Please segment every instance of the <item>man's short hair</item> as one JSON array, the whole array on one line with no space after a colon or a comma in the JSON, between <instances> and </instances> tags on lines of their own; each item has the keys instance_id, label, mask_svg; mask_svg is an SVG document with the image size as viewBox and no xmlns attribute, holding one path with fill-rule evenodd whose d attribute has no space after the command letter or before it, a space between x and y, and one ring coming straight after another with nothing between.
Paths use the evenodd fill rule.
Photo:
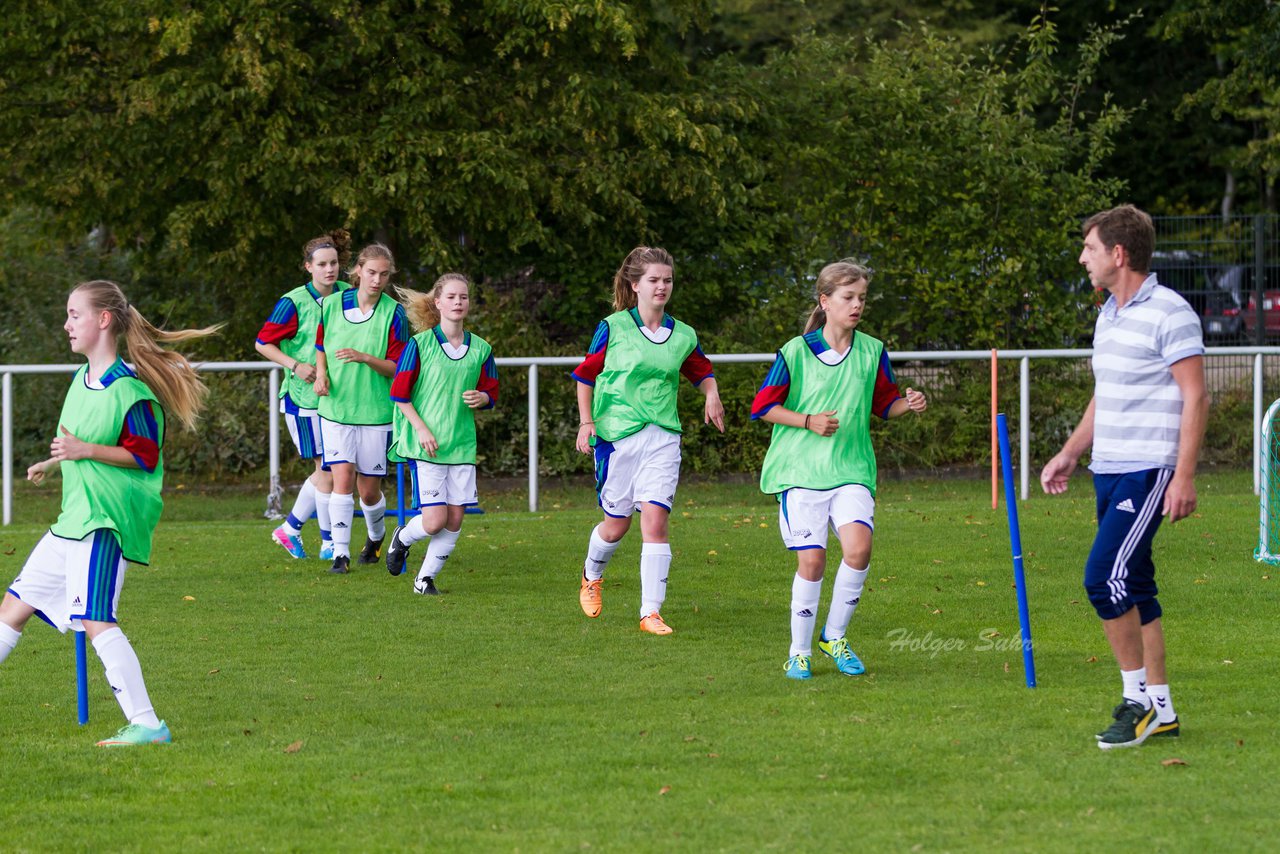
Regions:
<instances>
[{"instance_id":1,"label":"man's short hair","mask_svg":"<svg viewBox=\"0 0 1280 854\"><path fill-rule=\"evenodd\" d=\"M1083 222L1082 237L1086 237L1096 227L1099 239L1109 251L1119 244L1126 249L1129 269L1139 273L1148 273L1155 243L1155 229L1151 218L1148 214L1132 205L1123 205L1095 214Z\"/></svg>"}]
</instances>

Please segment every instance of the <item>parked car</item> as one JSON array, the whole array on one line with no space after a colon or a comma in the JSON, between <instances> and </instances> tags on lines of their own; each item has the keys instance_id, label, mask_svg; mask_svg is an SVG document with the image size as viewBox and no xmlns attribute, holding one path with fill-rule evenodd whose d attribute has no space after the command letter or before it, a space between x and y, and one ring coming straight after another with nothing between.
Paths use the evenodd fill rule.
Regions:
<instances>
[{"instance_id":1,"label":"parked car","mask_svg":"<svg viewBox=\"0 0 1280 854\"><path fill-rule=\"evenodd\" d=\"M1243 332L1242 305L1238 290L1234 292L1224 282L1224 272L1221 265L1208 256L1185 250L1156 251L1153 254L1149 272L1155 273L1160 283L1176 291L1183 296L1202 320L1203 333L1206 342L1218 344L1237 343Z\"/></svg>"},{"instance_id":2,"label":"parked car","mask_svg":"<svg viewBox=\"0 0 1280 854\"><path fill-rule=\"evenodd\" d=\"M1254 282L1254 266L1246 264L1227 267L1220 276L1220 284L1225 291L1237 294L1240 305L1241 334L1244 340L1251 342L1257 340L1257 292ZM1280 338L1280 265L1270 265L1263 268L1264 274L1262 301L1264 338L1269 339Z\"/></svg>"},{"instance_id":3,"label":"parked car","mask_svg":"<svg viewBox=\"0 0 1280 854\"><path fill-rule=\"evenodd\" d=\"M1243 343L1245 337L1244 310L1231 293L1225 291L1211 295L1201 314L1202 329L1206 342L1221 344L1236 344Z\"/></svg>"}]
</instances>

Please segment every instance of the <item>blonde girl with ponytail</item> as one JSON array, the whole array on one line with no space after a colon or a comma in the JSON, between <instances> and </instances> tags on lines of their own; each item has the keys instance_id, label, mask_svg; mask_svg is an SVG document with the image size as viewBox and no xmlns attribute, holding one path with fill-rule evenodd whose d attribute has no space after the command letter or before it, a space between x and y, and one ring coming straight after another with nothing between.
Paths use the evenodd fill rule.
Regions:
<instances>
[{"instance_id":1,"label":"blonde girl with ponytail","mask_svg":"<svg viewBox=\"0 0 1280 854\"><path fill-rule=\"evenodd\" d=\"M393 531L386 555L386 567L393 577L403 573L411 545L429 538L423 563L413 583L416 594L438 595L435 580L458 541L466 507L477 504L476 465L477 460L475 411L495 406L498 395L498 377L491 345L463 327L471 306L469 281L461 273L448 273L440 277L428 293L397 289L409 321L416 332L400 356L389 394L395 406L390 458L411 465L413 493L421 514Z\"/></svg>"},{"instance_id":2,"label":"blonde girl with ponytail","mask_svg":"<svg viewBox=\"0 0 1280 854\"><path fill-rule=\"evenodd\" d=\"M87 359L73 377L46 460L30 465L26 477L38 485L54 469L62 470L62 512L32 552L0 604L0 663L13 651L30 616L38 615L62 632L82 630L93 645L127 722L115 736L97 743L105 748L170 742L169 729L153 710L136 653L117 623L116 611L128 561L146 565L151 557L153 533L162 509L163 445L167 415L192 430L208 392L185 356L164 346L213 335L219 327L168 331L153 326L129 303L117 283L92 280L79 285L69 294L65 328L72 351ZM129 368L120 355L120 343L135 367Z\"/></svg>"}]
</instances>

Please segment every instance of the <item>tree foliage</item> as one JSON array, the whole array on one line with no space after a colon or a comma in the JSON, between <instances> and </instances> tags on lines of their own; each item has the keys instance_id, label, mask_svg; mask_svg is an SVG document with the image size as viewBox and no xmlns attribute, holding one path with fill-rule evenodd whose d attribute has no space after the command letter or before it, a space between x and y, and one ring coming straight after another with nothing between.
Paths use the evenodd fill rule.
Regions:
<instances>
[{"instance_id":1,"label":"tree foliage","mask_svg":"<svg viewBox=\"0 0 1280 854\"><path fill-rule=\"evenodd\" d=\"M1180 45L1208 44L1217 59L1221 72L1212 76L1197 89L1187 92L1182 107L1185 111L1207 106L1215 117L1228 116L1244 124L1250 131L1249 138L1234 150L1237 165L1262 171L1271 189L1280 177L1280 5L1272 0L1178 0L1161 21L1161 31L1165 38Z\"/></svg>"},{"instance_id":2,"label":"tree foliage","mask_svg":"<svg viewBox=\"0 0 1280 854\"><path fill-rule=\"evenodd\" d=\"M1105 38L1095 37L1079 62L1060 62L1052 26L1042 19L1023 35L1021 54L976 54L961 41L909 26L894 40L801 34L788 47L745 62L738 52L688 49L708 41L714 9L704 0L629 3L552 0L334 0L284 5L263 0L152 4L145 13L117 0L88 15L67 0L38 0L9 14L0 37L7 61L0 78L4 207L39 206L70 239L93 231L133 260L168 313L184 323L229 316L228 335L240 356L276 294L297 281L297 247L324 228L345 224L361 239L390 241L410 283L459 267L481 280L485 306L476 323L515 333L505 348L578 346L606 305L609 279L623 253L640 242L662 243L679 257L677 313L736 349L772 348L782 330L790 333L815 267L837 255L861 254L878 267L884 335L901 348L1058 343L1076 331L1073 299L1059 287L1074 267L1066 253L1077 216L1109 199L1117 187L1096 173L1126 112L1106 104L1088 115L1074 96L1094 72ZM769 340L730 335L754 329Z\"/></svg>"}]
</instances>

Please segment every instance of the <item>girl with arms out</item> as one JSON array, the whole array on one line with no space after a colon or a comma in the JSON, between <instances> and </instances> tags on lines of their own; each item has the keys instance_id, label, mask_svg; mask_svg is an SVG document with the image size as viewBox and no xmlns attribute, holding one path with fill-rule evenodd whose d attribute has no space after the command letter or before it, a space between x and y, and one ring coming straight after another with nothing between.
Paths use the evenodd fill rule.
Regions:
<instances>
[{"instance_id":1,"label":"girl with arms out","mask_svg":"<svg viewBox=\"0 0 1280 854\"><path fill-rule=\"evenodd\" d=\"M474 411L495 406L498 394L497 369L489 342L463 329L470 307L470 287L466 276L452 272L438 278L429 294L399 288L409 321L417 332L400 355L390 393L394 406L391 457L412 465L414 495L422 513L393 532L386 554L386 567L393 576L402 574L412 544L430 538L423 564L413 584L416 594L438 595L435 580L458 540L466 506L478 504L476 481L476 429Z\"/></svg>"},{"instance_id":2,"label":"girl with arms out","mask_svg":"<svg viewBox=\"0 0 1280 854\"><path fill-rule=\"evenodd\" d=\"M153 533L162 509L163 452L166 411L191 429L208 392L184 356L160 346L215 334L217 327L170 332L155 328L128 302L117 284L103 280L79 284L69 295L65 327L72 351L87 358L71 380L49 458L28 468L28 479L39 485L51 471L60 468L63 480L62 513L34 549L0 604L0 662L13 651L30 616L38 615L60 631L84 631L102 662L107 679L128 722L115 736L97 743L105 748L170 742L169 728L154 712L137 655L116 621L127 561L146 565L151 557ZM118 352L121 337L137 372L129 369Z\"/></svg>"},{"instance_id":3,"label":"girl with arms out","mask_svg":"<svg viewBox=\"0 0 1280 854\"><path fill-rule=\"evenodd\" d=\"M330 502L330 519L335 554L330 572L342 574L349 571L351 534L354 514L354 493L358 489L367 532L366 541L358 559L361 564L377 563L385 533L385 500L380 487L387 470L387 451L391 432L392 404L389 396L391 379L408 337L404 308L385 292L395 271L393 256L387 247L374 243L362 249L353 272L353 288L332 294L323 300L316 340L316 377L313 386L319 400L324 464L333 471L333 490Z\"/></svg>"},{"instance_id":4,"label":"girl with arms out","mask_svg":"<svg viewBox=\"0 0 1280 854\"><path fill-rule=\"evenodd\" d=\"M846 676L866 671L844 636L861 596L871 554L877 466L869 434L872 415L887 419L926 411L926 396L909 388L900 394L883 343L855 329L865 313L870 271L849 259L824 266L817 279L817 303L802 334L783 345L753 403L751 417L774 424L761 475L761 490L780 497L779 524L784 544L798 556L798 568L792 584L791 648L785 670L788 678L810 679L811 648L826 560L828 526L837 533L843 558L835 579L829 613L818 646Z\"/></svg>"},{"instance_id":5,"label":"girl with arms out","mask_svg":"<svg viewBox=\"0 0 1280 854\"><path fill-rule=\"evenodd\" d=\"M332 560L333 550L329 519L329 502L333 487L332 472L323 464L318 399L313 387L317 375L315 342L322 300L335 291L348 288L347 283L338 281L341 265L349 259L350 239L346 230L336 230L307 242L303 249L303 267L311 276L311 281L284 294L277 302L255 341L255 349L265 358L285 368L287 372L280 391L280 411L284 414L289 433L302 459L314 461L315 470L304 483L285 522L272 532L272 539L295 558L306 558L300 531L314 511L317 518L321 537L320 560Z\"/></svg>"},{"instance_id":6,"label":"girl with arms out","mask_svg":"<svg viewBox=\"0 0 1280 854\"><path fill-rule=\"evenodd\" d=\"M694 329L665 313L673 288L673 259L664 249L641 246L627 256L614 278L614 312L598 324L586 359L574 370L580 417L577 450L595 455L598 500L605 517L591 533L580 584L579 603L586 616L597 617L602 609L601 587L604 569L630 527L632 514L640 510L642 539L640 630L663 636L673 632L659 614L665 598L670 563L669 518L679 477L681 428L677 410L678 379L683 375L705 395L704 420L724 432L724 414L711 364L700 349Z\"/></svg>"}]
</instances>

